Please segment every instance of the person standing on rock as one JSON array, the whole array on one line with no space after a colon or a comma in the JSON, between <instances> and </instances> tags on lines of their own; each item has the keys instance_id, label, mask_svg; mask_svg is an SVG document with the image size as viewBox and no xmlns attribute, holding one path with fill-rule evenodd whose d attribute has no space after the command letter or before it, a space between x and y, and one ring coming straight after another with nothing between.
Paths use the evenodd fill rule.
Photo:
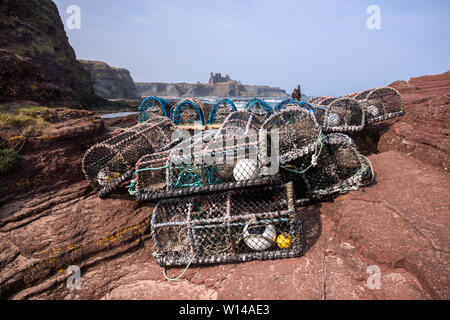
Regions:
<instances>
[{"instance_id":1,"label":"person standing on rock","mask_svg":"<svg viewBox=\"0 0 450 320\"><path fill-rule=\"evenodd\" d=\"M299 102L302 98L301 87L299 84L298 87L295 89L294 90L292 94L292 99L297 100L299 100Z\"/></svg>"}]
</instances>

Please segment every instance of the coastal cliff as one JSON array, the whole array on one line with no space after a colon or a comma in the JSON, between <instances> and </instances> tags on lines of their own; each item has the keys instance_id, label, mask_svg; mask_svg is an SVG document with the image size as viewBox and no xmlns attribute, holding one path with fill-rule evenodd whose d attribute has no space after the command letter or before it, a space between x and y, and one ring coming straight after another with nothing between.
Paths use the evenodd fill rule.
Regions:
<instances>
[{"instance_id":1,"label":"coastal cliff","mask_svg":"<svg viewBox=\"0 0 450 320\"><path fill-rule=\"evenodd\" d=\"M241 82L232 80L229 77L221 78L219 73L219 78L215 78L212 73L209 83L181 83L143 82L136 82L136 88L139 95L144 96L180 97L196 96L199 97L211 96L224 97L286 97L288 96L285 90L275 87L252 85L243 85Z\"/></svg>"},{"instance_id":2,"label":"coastal cliff","mask_svg":"<svg viewBox=\"0 0 450 320\"><path fill-rule=\"evenodd\" d=\"M89 71L96 94L107 99L138 99L140 98L137 93L136 88L130 73L127 69L112 67L105 63L100 61L79 60L87 71Z\"/></svg>"},{"instance_id":3,"label":"coastal cliff","mask_svg":"<svg viewBox=\"0 0 450 320\"><path fill-rule=\"evenodd\" d=\"M42 103L45 102L49 105L54 105L74 107L86 107L101 100L95 93L89 74L76 59L76 55L67 38L62 21L55 3L50 0L1 0L0 5L0 46L3 50L0 59L2 74L2 79L10 83L10 68L14 69L14 75L24 73L23 79L24 83L12 83L22 89L13 91L10 86L2 85L2 88L9 88L0 96L0 100L27 99ZM30 69L34 72L29 74Z\"/></svg>"}]
</instances>

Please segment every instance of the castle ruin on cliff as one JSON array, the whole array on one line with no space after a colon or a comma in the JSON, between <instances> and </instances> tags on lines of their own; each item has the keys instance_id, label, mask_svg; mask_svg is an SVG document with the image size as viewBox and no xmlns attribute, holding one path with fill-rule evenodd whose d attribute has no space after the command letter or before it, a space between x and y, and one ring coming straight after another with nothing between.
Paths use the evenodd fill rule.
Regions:
<instances>
[{"instance_id":1,"label":"castle ruin on cliff","mask_svg":"<svg viewBox=\"0 0 450 320\"><path fill-rule=\"evenodd\" d=\"M221 73L215 73L211 72L210 74L210 78L208 84L213 85L217 83L235 82L237 81L232 80L228 74L224 76L221 75Z\"/></svg>"}]
</instances>

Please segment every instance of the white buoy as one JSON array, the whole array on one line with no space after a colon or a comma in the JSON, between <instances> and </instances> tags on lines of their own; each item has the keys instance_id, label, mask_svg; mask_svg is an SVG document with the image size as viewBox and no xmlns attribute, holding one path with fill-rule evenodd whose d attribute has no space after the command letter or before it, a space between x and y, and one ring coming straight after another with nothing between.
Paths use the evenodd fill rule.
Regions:
<instances>
[{"instance_id":1,"label":"white buoy","mask_svg":"<svg viewBox=\"0 0 450 320\"><path fill-rule=\"evenodd\" d=\"M367 107L367 112L374 117L378 116L379 114L379 109L375 106L372 105Z\"/></svg>"},{"instance_id":2,"label":"white buoy","mask_svg":"<svg viewBox=\"0 0 450 320\"><path fill-rule=\"evenodd\" d=\"M117 179L120 175L120 173L116 172L110 172L112 171L108 168L102 168L98 173L97 177L97 181L100 186L104 187L109 184L115 179Z\"/></svg>"},{"instance_id":3,"label":"white buoy","mask_svg":"<svg viewBox=\"0 0 450 320\"><path fill-rule=\"evenodd\" d=\"M233 171L233 175L236 181L242 181L256 178L258 175L258 169L257 162L253 160L249 159L240 159L236 164Z\"/></svg>"},{"instance_id":4,"label":"white buoy","mask_svg":"<svg viewBox=\"0 0 450 320\"><path fill-rule=\"evenodd\" d=\"M275 225L271 224L264 226L251 225L247 224L244 228L244 241L247 246L253 250L258 251L263 251L267 250L275 243L276 239L276 230Z\"/></svg>"},{"instance_id":5,"label":"white buoy","mask_svg":"<svg viewBox=\"0 0 450 320\"><path fill-rule=\"evenodd\" d=\"M330 113L328 116L328 123L327 123L329 127L336 127L340 126L342 122L340 116L338 114L334 113Z\"/></svg>"}]
</instances>

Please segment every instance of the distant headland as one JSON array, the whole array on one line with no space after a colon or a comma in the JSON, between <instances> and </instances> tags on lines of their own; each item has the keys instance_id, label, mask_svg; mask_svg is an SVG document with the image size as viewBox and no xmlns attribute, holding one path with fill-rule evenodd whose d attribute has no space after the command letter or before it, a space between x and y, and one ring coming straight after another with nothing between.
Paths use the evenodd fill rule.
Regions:
<instances>
[{"instance_id":1,"label":"distant headland","mask_svg":"<svg viewBox=\"0 0 450 320\"><path fill-rule=\"evenodd\" d=\"M236 80L232 80L228 74L224 76L220 73L212 73L211 71L208 83L173 83L151 82L139 82L135 83L138 94L142 96L182 97L190 96L203 97L209 96L212 97L287 97L288 95L285 90L275 87L256 85L245 85Z\"/></svg>"}]
</instances>

